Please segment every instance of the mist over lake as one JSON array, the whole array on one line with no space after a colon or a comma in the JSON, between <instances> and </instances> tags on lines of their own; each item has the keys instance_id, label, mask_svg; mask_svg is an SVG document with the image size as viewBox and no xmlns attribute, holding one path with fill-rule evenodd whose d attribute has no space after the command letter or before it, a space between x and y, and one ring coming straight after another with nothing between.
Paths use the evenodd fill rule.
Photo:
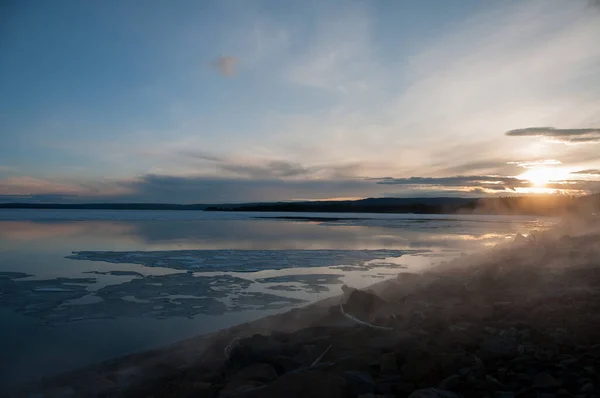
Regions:
<instances>
[{"instance_id":1,"label":"mist over lake","mask_svg":"<svg viewBox=\"0 0 600 398\"><path fill-rule=\"evenodd\" d=\"M339 294L343 284L360 288L394 277L402 269L417 270L463 254L513 239L516 234L547 229L557 221L552 218L517 216L492 216L293 213L244 213L177 211L31 210L1 210L0 216L0 320L11 328L2 328L0 346L3 353L0 365L0 381L4 383L28 380L77 368L122 355L160 346L196 335L213 331Z\"/></svg>"}]
</instances>

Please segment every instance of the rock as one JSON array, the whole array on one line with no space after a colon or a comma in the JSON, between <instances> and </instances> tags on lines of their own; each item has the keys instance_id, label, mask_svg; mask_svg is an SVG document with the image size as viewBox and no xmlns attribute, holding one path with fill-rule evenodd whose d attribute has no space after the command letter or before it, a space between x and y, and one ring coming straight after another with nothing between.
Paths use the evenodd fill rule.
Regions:
<instances>
[{"instance_id":1,"label":"rock","mask_svg":"<svg viewBox=\"0 0 600 398\"><path fill-rule=\"evenodd\" d=\"M275 379L278 375L275 369L272 365L265 363L257 363L245 368L236 374L232 379L238 381L256 381L265 383Z\"/></svg>"},{"instance_id":2,"label":"rock","mask_svg":"<svg viewBox=\"0 0 600 398\"><path fill-rule=\"evenodd\" d=\"M217 388L210 383L204 382L185 382L178 385L175 391L173 392L172 397L177 398L181 398L206 397L215 397L217 394Z\"/></svg>"},{"instance_id":3,"label":"rock","mask_svg":"<svg viewBox=\"0 0 600 398\"><path fill-rule=\"evenodd\" d=\"M348 383L344 377L326 373L319 371L304 371L285 375L280 377L261 390L259 396L262 398L278 398L282 397L291 398L303 398L307 397L318 398L345 398L350 392Z\"/></svg>"},{"instance_id":4,"label":"rock","mask_svg":"<svg viewBox=\"0 0 600 398\"><path fill-rule=\"evenodd\" d=\"M365 394L374 393L376 390L376 386L372 378L371 374L367 372L357 371L347 371L342 374L347 381L350 389L354 394Z\"/></svg>"},{"instance_id":5,"label":"rock","mask_svg":"<svg viewBox=\"0 0 600 398\"><path fill-rule=\"evenodd\" d=\"M407 398L461 398L458 394L450 391L433 388L429 388L427 389L423 389L417 390L410 394Z\"/></svg>"},{"instance_id":6,"label":"rock","mask_svg":"<svg viewBox=\"0 0 600 398\"><path fill-rule=\"evenodd\" d=\"M513 243L516 245L526 245L529 241L525 236L519 233L518 232L513 241Z\"/></svg>"},{"instance_id":7,"label":"rock","mask_svg":"<svg viewBox=\"0 0 600 398\"><path fill-rule=\"evenodd\" d=\"M408 381L421 383L426 382L436 383L439 379L439 363L436 357L432 355L428 352L423 350L414 350L406 355L404 366L402 366L400 374Z\"/></svg>"},{"instance_id":8,"label":"rock","mask_svg":"<svg viewBox=\"0 0 600 398\"><path fill-rule=\"evenodd\" d=\"M502 335L498 335L494 336L489 336L481 343L480 348L477 354L482 360L495 360L514 357L518 351L518 345L514 338Z\"/></svg>"},{"instance_id":9,"label":"rock","mask_svg":"<svg viewBox=\"0 0 600 398\"><path fill-rule=\"evenodd\" d=\"M490 375L486 375L485 379L491 389L498 390L502 390L506 389L506 385L505 385L497 379Z\"/></svg>"},{"instance_id":10,"label":"rock","mask_svg":"<svg viewBox=\"0 0 600 398\"><path fill-rule=\"evenodd\" d=\"M399 370L398 368L396 356L394 353L388 353L382 355L380 363L380 371L382 375L392 375L397 374Z\"/></svg>"},{"instance_id":11,"label":"rock","mask_svg":"<svg viewBox=\"0 0 600 398\"><path fill-rule=\"evenodd\" d=\"M443 380L438 384L438 387L443 390L456 391L460 385L461 379L460 380L460 375L456 374L450 376Z\"/></svg>"},{"instance_id":12,"label":"rock","mask_svg":"<svg viewBox=\"0 0 600 398\"><path fill-rule=\"evenodd\" d=\"M347 300L344 305L344 311L360 320L367 322L379 316L389 317L390 314L389 309L389 304L374 293L368 291L358 290L352 290L349 294Z\"/></svg>"},{"instance_id":13,"label":"rock","mask_svg":"<svg viewBox=\"0 0 600 398\"><path fill-rule=\"evenodd\" d=\"M313 362L320 354L320 353L316 345L310 344L305 344L302 349L297 355L293 357L293 360L303 364L307 365Z\"/></svg>"},{"instance_id":14,"label":"rock","mask_svg":"<svg viewBox=\"0 0 600 398\"><path fill-rule=\"evenodd\" d=\"M231 350L229 356L228 361L229 367L240 369L269 358L281 355L284 347L282 342L271 336L265 336L256 334L250 338L240 340Z\"/></svg>"},{"instance_id":15,"label":"rock","mask_svg":"<svg viewBox=\"0 0 600 398\"><path fill-rule=\"evenodd\" d=\"M497 391L495 392L494 393L494 398L515 398L516 396L514 392L506 391Z\"/></svg>"},{"instance_id":16,"label":"rock","mask_svg":"<svg viewBox=\"0 0 600 398\"><path fill-rule=\"evenodd\" d=\"M340 359L336 361L332 368L335 372L336 371L340 372L358 370L356 371L365 371L365 372L370 370L369 364L367 360L358 356L349 356Z\"/></svg>"},{"instance_id":17,"label":"rock","mask_svg":"<svg viewBox=\"0 0 600 398\"><path fill-rule=\"evenodd\" d=\"M253 391L264 386L264 383L259 382L255 381L233 381L228 383L224 388L219 391L219 397L227 397L231 395L235 395L240 394L247 392Z\"/></svg>"},{"instance_id":18,"label":"rock","mask_svg":"<svg viewBox=\"0 0 600 398\"><path fill-rule=\"evenodd\" d=\"M405 351L414 347L417 339L412 333L405 331L398 331L394 330L394 331L378 334L368 340L367 345L370 349L380 352L388 352L392 351L396 352L401 351Z\"/></svg>"},{"instance_id":19,"label":"rock","mask_svg":"<svg viewBox=\"0 0 600 398\"><path fill-rule=\"evenodd\" d=\"M302 364L294 359L284 356L276 356L278 357L268 358L263 362L270 364L274 368L278 375L282 375L289 372L302 366Z\"/></svg>"},{"instance_id":20,"label":"rock","mask_svg":"<svg viewBox=\"0 0 600 398\"><path fill-rule=\"evenodd\" d=\"M406 396L415 390L415 385L412 383L404 381L401 376L394 376L390 377L387 377L376 379L377 391L378 394L389 394L397 396Z\"/></svg>"},{"instance_id":21,"label":"rock","mask_svg":"<svg viewBox=\"0 0 600 398\"><path fill-rule=\"evenodd\" d=\"M533 387L539 389L549 389L558 387L562 384L558 381L551 375L547 373L538 373L533 380Z\"/></svg>"},{"instance_id":22,"label":"rock","mask_svg":"<svg viewBox=\"0 0 600 398\"><path fill-rule=\"evenodd\" d=\"M580 392L584 393L593 392L594 390L594 383L592 382L587 382L587 383L583 385L580 389Z\"/></svg>"}]
</instances>

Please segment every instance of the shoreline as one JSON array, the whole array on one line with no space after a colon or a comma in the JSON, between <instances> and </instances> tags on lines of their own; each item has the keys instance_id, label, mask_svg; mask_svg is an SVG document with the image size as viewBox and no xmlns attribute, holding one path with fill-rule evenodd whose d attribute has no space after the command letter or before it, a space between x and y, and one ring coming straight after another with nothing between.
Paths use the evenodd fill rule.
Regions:
<instances>
[{"instance_id":1,"label":"shoreline","mask_svg":"<svg viewBox=\"0 0 600 398\"><path fill-rule=\"evenodd\" d=\"M348 319L341 319L336 311L342 295L321 300L311 304L204 335L200 335L163 347L129 355L39 381L25 384L10 391L7 396L20 397L43 392L41 396L139 396L139 390L171 380L203 364L210 363L224 366L224 347L237 339L249 338L254 335L292 334L313 327L340 327L353 329L356 325L348 324ZM491 267L500 279L502 273L496 265L509 258L531 263L539 269L540 261L552 258L567 258L574 248L586 252L588 263L594 259L593 254L600 255L600 250L594 238L600 229L597 220L582 233L576 231L582 229L578 222L566 223L530 238L519 236L513 242L434 266L420 273L414 273L409 269L399 273L398 277L376 283L366 288L392 303L399 295L407 295L432 294L428 290L432 283L439 283L441 278L452 279L453 286L439 285L445 289L448 297L457 295L451 291L461 284L467 292L477 292ZM484 303L475 303L471 300L468 304L483 313L491 308ZM545 290L535 292L540 297L549 292ZM519 259L519 254L527 251L527 256ZM495 263L490 264L490 256L495 256ZM528 302L533 298L527 295ZM594 289L598 286L587 286Z\"/></svg>"}]
</instances>

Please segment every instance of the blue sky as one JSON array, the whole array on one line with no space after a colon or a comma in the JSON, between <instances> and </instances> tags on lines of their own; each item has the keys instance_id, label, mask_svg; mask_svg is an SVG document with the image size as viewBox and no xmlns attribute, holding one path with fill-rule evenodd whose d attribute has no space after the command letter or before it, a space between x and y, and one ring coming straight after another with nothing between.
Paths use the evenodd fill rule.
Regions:
<instances>
[{"instance_id":1,"label":"blue sky","mask_svg":"<svg viewBox=\"0 0 600 398\"><path fill-rule=\"evenodd\" d=\"M58 1L3 1L0 20L0 201L101 201L222 202L388 196L458 195L470 196L558 192L582 193L600 190L600 28L600 9L587 0L491 1L241 1L108 1Z\"/></svg>"}]
</instances>

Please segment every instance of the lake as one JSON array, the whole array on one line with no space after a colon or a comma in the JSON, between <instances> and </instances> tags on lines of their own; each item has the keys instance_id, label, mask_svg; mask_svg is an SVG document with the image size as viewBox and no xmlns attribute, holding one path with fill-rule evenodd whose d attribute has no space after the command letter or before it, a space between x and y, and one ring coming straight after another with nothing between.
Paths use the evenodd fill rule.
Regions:
<instances>
[{"instance_id":1,"label":"lake","mask_svg":"<svg viewBox=\"0 0 600 398\"><path fill-rule=\"evenodd\" d=\"M515 234L547 229L556 223L556 219L518 216L288 213L243 213L184 211L38 210L0 210L0 347L0 386L35 379L88 365L111 358L160 346L196 335L210 332L339 294L343 284L361 288L392 277L404 269L414 271L456 256L513 239Z\"/></svg>"}]
</instances>

